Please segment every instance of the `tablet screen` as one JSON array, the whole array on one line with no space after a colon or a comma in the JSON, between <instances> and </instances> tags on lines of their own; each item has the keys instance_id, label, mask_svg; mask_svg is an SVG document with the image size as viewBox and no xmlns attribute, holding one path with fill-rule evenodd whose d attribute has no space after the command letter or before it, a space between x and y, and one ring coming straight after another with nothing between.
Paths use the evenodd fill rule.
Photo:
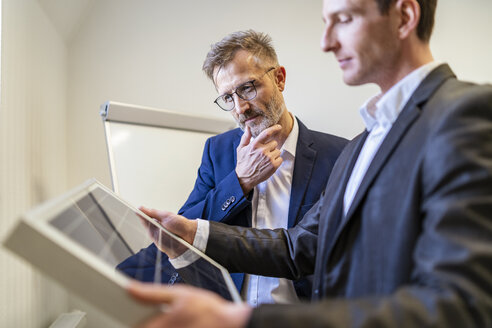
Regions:
<instances>
[{"instance_id":1,"label":"tablet screen","mask_svg":"<svg viewBox=\"0 0 492 328\"><path fill-rule=\"evenodd\" d=\"M178 283L186 283L213 291L230 300L237 300L236 290L229 275L225 269L176 236L160 233L165 238L172 238L176 240L176 244L185 245L190 251L198 254L200 259L188 267L178 272L170 263L166 254L160 251L155 245L148 230L143 223L150 222L154 230L165 231L162 227L139 211L118 198L110 191L99 184L94 182L84 192L76 194L67 201L64 209L49 220L49 224L57 229L70 239L86 249L113 268L131 278L146 282L172 285Z\"/></svg>"}]
</instances>

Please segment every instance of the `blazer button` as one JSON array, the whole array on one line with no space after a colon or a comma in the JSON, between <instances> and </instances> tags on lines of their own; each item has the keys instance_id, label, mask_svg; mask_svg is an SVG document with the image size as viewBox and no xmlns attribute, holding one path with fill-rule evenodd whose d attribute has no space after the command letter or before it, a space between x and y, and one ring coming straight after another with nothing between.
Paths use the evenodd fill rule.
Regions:
<instances>
[{"instance_id":1,"label":"blazer button","mask_svg":"<svg viewBox=\"0 0 492 328\"><path fill-rule=\"evenodd\" d=\"M232 203L236 200L235 197L236 196L231 196L230 199L231 204Z\"/></svg>"},{"instance_id":2,"label":"blazer button","mask_svg":"<svg viewBox=\"0 0 492 328\"><path fill-rule=\"evenodd\" d=\"M175 283L177 278L179 277L178 273L173 273L169 281L168 280L168 285L173 285Z\"/></svg>"}]
</instances>

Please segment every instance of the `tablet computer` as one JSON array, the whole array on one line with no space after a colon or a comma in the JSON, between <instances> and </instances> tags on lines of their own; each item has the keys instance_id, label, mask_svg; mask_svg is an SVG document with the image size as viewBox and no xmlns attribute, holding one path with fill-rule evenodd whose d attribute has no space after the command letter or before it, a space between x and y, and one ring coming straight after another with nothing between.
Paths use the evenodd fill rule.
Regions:
<instances>
[{"instance_id":1,"label":"tablet computer","mask_svg":"<svg viewBox=\"0 0 492 328\"><path fill-rule=\"evenodd\" d=\"M3 243L5 247L22 257L47 275L88 301L121 323L133 325L162 309L140 304L128 295L125 288L133 278L158 284L172 284L179 280L197 286L212 290L233 301L240 302L240 297L227 270L185 241L167 231L155 221L119 197L96 180L92 179L64 194L35 208L22 216ZM146 226L151 225L165 235L195 254L199 260L185 269L184 279L170 266L166 256L156 248Z\"/></svg>"}]
</instances>

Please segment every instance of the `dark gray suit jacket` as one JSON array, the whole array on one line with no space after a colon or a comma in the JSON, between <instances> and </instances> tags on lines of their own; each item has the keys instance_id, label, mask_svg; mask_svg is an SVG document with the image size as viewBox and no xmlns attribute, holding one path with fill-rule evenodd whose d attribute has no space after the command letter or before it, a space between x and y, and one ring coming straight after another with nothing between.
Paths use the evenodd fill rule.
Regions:
<instances>
[{"instance_id":1,"label":"dark gray suit jacket","mask_svg":"<svg viewBox=\"0 0 492 328\"><path fill-rule=\"evenodd\" d=\"M363 133L350 142L335 164L324 194L296 227L288 230L258 230L227 226L211 222L207 253L230 270L295 279L314 272L313 295L314 304L285 306L277 305L262 306L254 310L250 323L250 327L492 327L492 87L459 82L447 65L442 65L429 74L417 89L397 119L375 156L361 184L347 215L343 215L343 197L346 184L368 132Z\"/></svg>"}]
</instances>

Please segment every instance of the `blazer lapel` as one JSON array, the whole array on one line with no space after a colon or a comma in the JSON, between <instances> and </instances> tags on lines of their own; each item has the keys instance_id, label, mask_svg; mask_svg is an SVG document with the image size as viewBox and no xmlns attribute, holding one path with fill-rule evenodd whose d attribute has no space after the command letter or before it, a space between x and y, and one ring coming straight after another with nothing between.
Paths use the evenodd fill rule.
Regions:
<instances>
[{"instance_id":1,"label":"blazer lapel","mask_svg":"<svg viewBox=\"0 0 492 328\"><path fill-rule=\"evenodd\" d=\"M368 135L368 131L366 130L354 138L347 146L338 159L333 170L328 183L325 197L329 198L329 206L327 206L327 211L324 215L328 218L319 224L324 226L319 233L322 234L321 240L326 241L329 250L331 248L334 240L334 236L337 231L341 221L343 220L343 203L344 195L348 181L359 154L363 146ZM335 181L335 183L329 182L331 181ZM329 252L324 253L329 255Z\"/></svg>"},{"instance_id":2,"label":"blazer lapel","mask_svg":"<svg viewBox=\"0 0 492 328\"><path fill-rule=\"evenodd\" d=\"M441 65L431 72L418 87L405 106L381 145L369 167L361 183L348 212L338 227L337 232L334 237L335 241L339 236L344 227L354 214L357 209L361 204L364 197L368 191L371 185L405 134L420 114L422 106L443 82L448 78L455 77L448 65Z\"/></svg>"},{"instance_id":3,"label":"blazer lapel","mask_svg":"<svg viewBox=\"0 0 492 328\"><path fill-rule=\"evenodd\" d=\"M340 180L341 181L340 185L341 187L340 192L343 200L343 195L345 191L348 181L359 154L363 146L368 135L369 134L367 130L364 130L361 134L357 135L353 140L353 145L351 150L349 151L348 160L346 160L347 164Z\"/></svg>"},{"instance_id":4,"label":"blazer lapel","mask_svg":"<svg viewBox=\"0 0 492 328\"><path fill-rule=\"evenodd\" d=\"M367 129L365 131L354 138L341 153L336 163L330 176L324 196L323 206L327 209L321 212L320 217L318 236L318 251L319 257L316 262L322 264L316 266L319 268L325 268L336 239L334 237L343 218L343 200L346 186L356 161L368 135ZM320 282L319 288L323 291L323 284L322 273L316 270L314 281Z\"/></svg>"},{"instance_id":5,"label":"blazer lapel","mask_svg":"<svg viewBox=\"0 0 492 328\"><path fill-rule=\"evenodd\" d=\"M312 173L317 152L312 146L313 142L310 132L296 117L298 123L299 131L294 166L289 207L288 222L288 228L293 227L296 222L296 219L299 213Z\"/></svg>"},{"instance_id":6,"label":"blazer lapel","mask_svg":"<svg viewBox=\"0 0 492 328\"><path fill-rule=\"evenodd\" d=\"M369 187L380 171L393 151L396 147L407 130L419 115L419 111L412 104L409 108L410 110L402 112L391 128L374 157L358 189L345 218L346 219L350 218L368 190Z\"/></svg>"},{"instance_id":7,"label":"blazer lapel","mask_svg":"<svg viewBox=\"0 0 492 328\"><path fill-rule=\"evenodd\" d=\"M240 129L238 129L238 131L236 135L233 140L233 153L234 163L234 167L236 167L237 163L237 147L238 147L242 136L244 132Z\"/></svg>"}]
</instances>

